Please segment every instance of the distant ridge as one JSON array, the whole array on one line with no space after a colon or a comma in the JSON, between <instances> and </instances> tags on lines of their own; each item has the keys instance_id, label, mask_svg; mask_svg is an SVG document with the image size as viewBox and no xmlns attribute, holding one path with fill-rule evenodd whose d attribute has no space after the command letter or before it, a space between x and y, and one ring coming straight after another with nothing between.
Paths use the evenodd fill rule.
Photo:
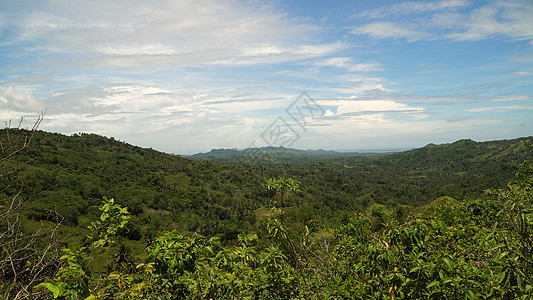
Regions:
<instances>
[{"instance_id":1,"label":"distant ridge","mask_svg":"<svg viewBox=\"0 0 533 300\"><path fill-rule=\"evenodd\" d=\"M240 149L228 149L224 148L214 149L208 152L184 156L185 157L192 160L204 160L227 163L251 162L262 163L312 163L317 161L350 158L361 158L396 157L423 157L430 153L438 157L448 157L452 152L455 159L463 157L465 152L480 154L488 149L503 146L520 141L531 141L533 137L522 137L514 139L489 141L478 142L470 139L462 139L454 142L438 144L430 143L420 148L408 149L361 151L342 151L324 150L320 149L316 150L304 150L292 148L278 147L269 146L267 147Z\"/></svg>"},{"instance_id":2,"label":"distant ridge","mask_svg":"<svg viewBox=\"0 0 533 300\"><path fill-rule=\"evenodd\" d=\"M316 150L304 150L292 148L286 148L282 146L278 147L269 146L267 147L240 149L232 148L234 149L212 149L211 151L204 153L199 153L185 157L195 160L208 160L220 162L239 162L249 160L261 162L261 161L280 162L298 161L303 162L307 161L309 162L318 160L357 157L373 157L386 154L394 153L393 151L387 152L340 152L329 150L324 150L320 149Z\"/></svg>"}]
</instances>

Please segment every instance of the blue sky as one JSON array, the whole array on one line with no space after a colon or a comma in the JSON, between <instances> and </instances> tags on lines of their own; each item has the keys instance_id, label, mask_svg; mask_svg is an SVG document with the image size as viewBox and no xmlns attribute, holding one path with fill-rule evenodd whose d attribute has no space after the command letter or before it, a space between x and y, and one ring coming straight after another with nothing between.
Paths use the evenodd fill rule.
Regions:
<instances>
[{"instance_id":1,"label":"blue sky","mask_svg":"<svg viewBox=\"0 0 533 300\"><path fill-rule=\"evenodd\" d=\"M90 132L112 137L137 145L174 153L189 154L214 148L245 148L251 146L289 146L302 149L359 150L421 147L428 143L446 143L465 138L481 141L533 135L533 3L529 1L479 1L457 0L429 1L198 1L61 1L0 1L0 121L26 118L26 127L45 109L46 114L40 129L64 133Z\"/></svg>"}]
</instances>

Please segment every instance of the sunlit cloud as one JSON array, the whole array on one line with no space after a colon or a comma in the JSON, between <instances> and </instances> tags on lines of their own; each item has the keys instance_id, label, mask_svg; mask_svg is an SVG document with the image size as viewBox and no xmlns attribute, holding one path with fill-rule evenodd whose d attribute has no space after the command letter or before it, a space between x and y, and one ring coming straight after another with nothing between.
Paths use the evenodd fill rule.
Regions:
<instances>
[{"instance_id":1,"label":"sunlit cloud","mask_svg":"<svg viewBox=\"0 0 533 300\"><path fill-rule=\"evenodd\" d=\"M14 87L8 86L5 90L0 92L0 108L7 109L24 112L39 112L45 110L47 105L45 101L36 97L29 93L18 91Z\"/></svg>"}]
</instances>

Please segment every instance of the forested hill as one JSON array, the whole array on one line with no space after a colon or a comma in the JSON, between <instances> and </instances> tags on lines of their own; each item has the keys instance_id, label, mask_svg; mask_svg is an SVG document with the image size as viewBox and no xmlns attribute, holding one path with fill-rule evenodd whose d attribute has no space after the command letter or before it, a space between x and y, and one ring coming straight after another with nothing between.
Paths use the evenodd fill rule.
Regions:
<instances>
[{"instance_id":1,"label":"forested hill","mask_svg":"<svg viewBox=\"0 0 533 300\"><path fill-rule=\"evenodd\" d=\"M490 165L497 162L502 167L506 164L519 164L530 155L521 144L522 141L531 141L532 137L507 140L503 140L483 142L476 142L469 139L460 140L453 143L437 145L433 144L429 144L422 148L412 150L393 154L383 157L382 161L387 162L401 168L409 167L418 169L434 166L438 166L444 170L455 169L466 171L471 169ZM479 172L485 171L480 168Z\"/></svg>"},{"instance_id":2,"label":"forested hill","mask_svg":"<svg viewBox=\"0 0 533 300\"><path fill-rule=\"evenodd\" d=\"M373 157L393 152L343 152L320 150L303 150L291 148L279 147L262 147L260 148L234 149L214 149L205 153L198 153L186 157L195 160L207 160L219 162L240 163L244 162L249 163L263 163L267 164L278 163L313 163L319 161L351 157Z\"/></svg>"},{"instance_id":3,"label":"forested hill","mask_svg":"<svg viewBox=\"0 0 533 300\"><path fill-rule=\"evenodd\" d=\"M303 222L313 220L327 224L340 224L355 211L364 211L373 204L383 204L392 212L405 213L414 207L429 203L442 196L448 196L460 200L483 196L483 190L496 186L502 186L513 179L519 163L533 158L521 143L528 138L478 143L466 140L444 145L429 145L419 149L374 157L350 157L317 161L312 164L263 164L235 163L229 164L207 161L194 161L178 156L133 146L113 139L91 134L82 134L70 136L37 131L30 147L17 155L15 160L8 163L21 165L17 179L24 183L25 214L28 220L55 220L57 213L65 219L64 224L85 227L99 215L98 207L103 197L114 198L119 204L129 207L132 217L129 225L128 238L140 240L156 235L160 230L173 228L210 235L220 235L232 239L243 229L253 229L261 215L261 208L267 206L272 195L264 186L264 179L286 175L301 181L301 192L283 205ZM8 197L19 191L12 183L1 197ZM4 188L14 177L5 176L0 183Z\"/></svg>"}]
</instances>

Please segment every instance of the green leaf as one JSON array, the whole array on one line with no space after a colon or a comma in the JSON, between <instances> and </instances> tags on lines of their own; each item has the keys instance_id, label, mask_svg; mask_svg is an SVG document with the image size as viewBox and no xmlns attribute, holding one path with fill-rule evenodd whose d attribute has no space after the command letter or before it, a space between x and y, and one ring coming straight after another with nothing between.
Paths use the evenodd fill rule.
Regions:
<instances>
[{"instance_id":1,"label":"green leaf","mask_svg":"<svg viewBox=\"0 0 533 300\"><path fill-rule=\"evenodd\" d=\"M427 287L428 289L434 286L436 286L440 285L440 282L437 280L436 280L432 282L427 285Z\"/></svg>"},{"instance_id":2,"label":"green leaf","mask_svg":"<svg viewBox=\"0 0 533 300\"><path fill-rule=\"evenodd\" d=\"M110 278L113 278L120 277L121 274L120 273L115 271L116 272L113 272L110 274L109 275Z\"/></svg>"},{"instance_id":3,"label":"green leaf","mask_svg":"<svg viewBox=\"0 0 533 300\"><path fill-rule=\"evenodd\" d=\"M450 260L446 258L443 258L443 260L447 266L449 270L449 271L453 271L454 269L454 263Z\"/></svg>"},{"instance_id":4,"label":"green leaf","mask_svg":"<svg viewBox=\"0 0 533 300\"><path fill-rule=\"evenodd\" d=\"M53 295L54 298L58 298L58 295L59 297L61 291L60 288L60 287L53 283L49 282L45 282L40 284L39 285L39 286L43 286L49 290Z\"/></svg>"},{"instance_id":5,"label":"green leaf","mask_svg":"<svg viewBox=\"0 0 533 300\"><path fill-rule=\"evenodd\" d=\"M448 284L453 282L453 279L451 278L446 278L443 282L443 284Z\"/></svg>"}]
</instances>

